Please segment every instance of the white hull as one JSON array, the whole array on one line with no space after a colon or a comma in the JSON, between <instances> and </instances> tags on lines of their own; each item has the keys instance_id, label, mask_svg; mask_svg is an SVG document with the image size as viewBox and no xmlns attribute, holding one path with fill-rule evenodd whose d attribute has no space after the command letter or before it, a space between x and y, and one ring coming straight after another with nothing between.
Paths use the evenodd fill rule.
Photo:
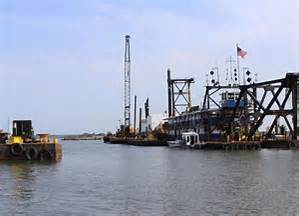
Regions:
<instances>
[{"instance_id":1,"label":"white hull","mask_svg":"<svg viewBox=\"0 0 299 216\"><path fill-rule=\"evenodd\" d=\"M169 141L167 142L169 147L172 148L185 148L186 146L186 145L183 140L176 140L174 141Z\"/></svg>"}]
</instances>

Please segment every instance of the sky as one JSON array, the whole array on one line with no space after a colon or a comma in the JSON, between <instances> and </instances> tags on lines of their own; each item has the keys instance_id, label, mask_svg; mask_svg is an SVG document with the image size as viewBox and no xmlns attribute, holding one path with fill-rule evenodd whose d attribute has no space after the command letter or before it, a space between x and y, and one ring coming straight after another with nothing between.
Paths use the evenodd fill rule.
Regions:
<instances>
[{"instance_id":1,"label":"sky","mask_svg":"<svg viewBox=\"0 0 299 216\"><path fill-rule=\"evenodd\" d=\"M226 60L231 56L236 57L236 44L249 53L240 63L241 67L249 67L253 73L258 73L258 81L284 77L286 72L299 71L299 18L297 14L299 7L297 0L253 0L249 1L217 0L160 0L144 1L132 0L128 1L120 0L0 0L0 87L2 103L0 111L0 128L8 129L9 119L32 119L36 132L49 132L53 134L70 134L88 132L106 132L115 130L123 116L123 77L124 35L131 34L131 57L132 95L138 96L138 106L142 106L148 96L150 100L150 113L161 113L167 109L166 71L169 67L174 78L187 78L192 77L196 80L192 90L193 105L202 103L206 75L212 67L219 67L221 80L225 79Z\"/></svg>"}]
</instances>

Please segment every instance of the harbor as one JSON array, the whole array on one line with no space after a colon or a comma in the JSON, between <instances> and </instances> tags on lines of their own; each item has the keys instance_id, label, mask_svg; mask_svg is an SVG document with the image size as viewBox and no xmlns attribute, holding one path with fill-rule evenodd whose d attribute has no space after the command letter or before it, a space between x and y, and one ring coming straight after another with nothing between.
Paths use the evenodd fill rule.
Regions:
<instances>
[{"instance_id":1,"label":"harbor","mask_svg":"<svg viewBox=\"0 0 299 216\"><path fill-rule=\"evenodd\" d=\"M101 0L82 1L77 0L0 0L0 90L1 94L0 123L0 216L230 216L299 216L299 55L298 0L277 1L266 0L240 1L169 0L137 1Z\"/></svg>"}]
</instances>

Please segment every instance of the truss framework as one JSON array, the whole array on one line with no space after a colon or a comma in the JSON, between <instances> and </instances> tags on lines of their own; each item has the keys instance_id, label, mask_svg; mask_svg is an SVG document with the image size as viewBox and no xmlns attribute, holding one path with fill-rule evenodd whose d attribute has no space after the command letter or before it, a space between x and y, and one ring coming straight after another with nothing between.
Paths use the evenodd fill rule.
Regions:
<instances>
[{"instance_id":1,"label":"truss framework","mask_svg":"<svg viewBox=\"0 0 299 216\"><path fill-rule=\"evenodd\" d=\"M179 115L184 111L188 111L190 110L192 105L191 96L191 84L195 82L193 78L185 79L171 79L171 73L169 69L168 69L167 73L168 93L168 113L169 117Z\"/></svg>"},{"instance_id":2,"label":"truss framework","mask_svg":"<svg viewBox=\"0 0 299 216\"><path fill-rule=\"evenodd\" d=\"M230 86L207 86L206 89L203 105L203 110L210 110L213 104L217 108L221 108L221 106L213 97L218 91L228 89L235 89L238 93L238 97L232 111L227 132L227 134L231 134L237 127L241 127L245 128L246 136L247 140L251 140L263 123L266 117L271 116L272 120L266 135L264 139L269 139L277 123L278 119L282 118L285 122L292 138L293 139L297 139L298 133L298 123L297 116L299 99L298 96L298 92L299 74L295 73L287 73L285 78L246 85ZM245 101L248 105L245 109L240 106L241 100ZM235 123L241 121L239 120L242 119L242 123Z\"/></svg>"}]
</instances>

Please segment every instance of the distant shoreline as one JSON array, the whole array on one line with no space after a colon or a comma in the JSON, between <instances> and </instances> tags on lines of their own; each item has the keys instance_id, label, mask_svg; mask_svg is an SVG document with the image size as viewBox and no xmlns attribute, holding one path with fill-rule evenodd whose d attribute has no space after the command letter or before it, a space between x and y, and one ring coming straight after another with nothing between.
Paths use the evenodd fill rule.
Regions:
<instances>
[{"instance_id":1,"label":"distant shoreline","mask_svg":"<svg viewBox=\"0 0 299 216\"><path fill-rule=\"evenodd\" d=\"M88 140L103 140L102 136L101 138L62 138L63 141L73 141Z\"/></svg>"},{"instance_id":2,"label":"distant shoreline","mask_svg":"<svg viewBox=\"0 0 299 216\"><path fill-rule=\"evenodd\" d=\"M103 140L104 135L100 134L101 135L89 134L82 134L80 135L63 135L61 136L61 140L65 141L84 140Z\"/></svg>"}]
</instances>

